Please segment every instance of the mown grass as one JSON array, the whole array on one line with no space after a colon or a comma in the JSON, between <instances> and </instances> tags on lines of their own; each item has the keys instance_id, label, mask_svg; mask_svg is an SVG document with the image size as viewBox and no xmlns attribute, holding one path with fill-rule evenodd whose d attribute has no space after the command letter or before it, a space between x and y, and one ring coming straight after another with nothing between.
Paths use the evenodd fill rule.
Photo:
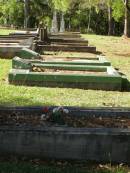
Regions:
<instances>
[{"instance_id":1,"label":"mown grass","mask_svg":"<svg viewBox=\"0 0 130 173\"><path fill-rule=\"evenodd\" d=\"M85 38L89 40L89 43L96 46L98 51L100 51L107 56L107 59L111 61L112 65L117 68L128 77L129 80L130 78L130 45L130 39L127 39L123 37L104 36L97 35L81 35Z\"/></svg>"},{"instance_id":2,"label":"mown grass","mask_svg":"<svg viewBox=\"0 0 130 173\"><path fill-rule=\"evenodd\" d=\"M10 33L16 31L13 29L9 29L11 30L7 29L0 29L0 35L8 35Z\"/></svg>"},{"instance_id":3,"label":"mown grass","mask_svg":"<svg viewBox=\"0 0 130 173\"><path fill-rule=\"evenodd\" d=\"M12 162L12 163L7 162L4 162L0 163L0 173L126 173L128 172L128 168L120 168L117 166L110 168L100 168L90 167L92 168L85 166L87 167L83 167L71 166L53 166L49 166L42 164L38 164L22 163L23 162L19 163Z\"/></svg>"}]
</instances>

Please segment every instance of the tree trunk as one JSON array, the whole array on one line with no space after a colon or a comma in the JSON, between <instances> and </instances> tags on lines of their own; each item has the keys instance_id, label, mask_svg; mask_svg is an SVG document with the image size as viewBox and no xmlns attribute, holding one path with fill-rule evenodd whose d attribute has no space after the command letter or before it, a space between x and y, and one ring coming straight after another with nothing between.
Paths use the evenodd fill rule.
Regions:
<instances>
[{"instance_id":1,"label":"tree trunk","mask_svg":"<svg viewBox=\"0 0 130 173\"><path fill-rule=\"evenodd\" d=\"M29 0L24 0L24 27L26 30L29 26Z\"/></svg>"},{"instance_id":2,"label":"tree trunk","mask_svg":"<svg viewBox=\"0 0 130 173\"><path fill-rule=\"evenodd\" d=\"M124 5L125 3L125 18L124 31L124 36L129 37L130 37L130 12L128 8L129 6L129 0L125 0Z\"/></svg>"},{"instance_id":3,"label":"tree trunk","mask_svg":"<svg viewBox=\"0 0 130 173\"><path fill-rule=\"evenodd\" d=\"M88 33L90 30L91 18L91 12L92 10L90 6L89 12L88 25L87 29Z\"/></svg>"},{"instance_id":4,"label":"tree trunk","mask_svg":"<svg viewBox=\"0 0 130 173\"><path fill-rule=\"evenodd\" d=\"M51 31L53 33L57 33L58 31L58 26L57 15L57 11L55 10L54 9L53 14L52 26Z\"/></svg>"},{"instance_id":5,"label":"tree trunk","mask_svg":"<svg viewBox=\"0 0 130 173\"><path fill-rule=\"evenodd\" d=\"M63 11L61 15L60 28L60 32L65 32L65 23L64 14Z\"/></svg>"},{"instance_id":6,"label":"tree trunk","mask_svg":"<svg viewBox=\"0 0 130 173\"><path fill-rule=\"evenodd\" d=\"M108 26L109 24L108 33L109 37L110 35L114 35L114 21L112 15L112 9L109 5L108 10Z\"/></svg>"},{"instance_id":7,"label":"tree trunk","mask_svg":"<svg viewBox=\"0 0 130 173\"><path fill-rule=\"evenodd\" d=\"M69 31L71 31L71 18L69 18Z\"/></svg>"}]
</instances>

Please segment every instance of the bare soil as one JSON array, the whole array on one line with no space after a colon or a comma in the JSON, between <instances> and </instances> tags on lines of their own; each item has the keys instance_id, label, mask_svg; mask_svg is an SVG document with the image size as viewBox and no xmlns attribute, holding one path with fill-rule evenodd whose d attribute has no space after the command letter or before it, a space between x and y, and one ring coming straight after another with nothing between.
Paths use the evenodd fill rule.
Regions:
<instances>
[{"instance_id":1,"label":"bare soil","mask_svg":"<svg viewBox=\"0 0 130 173\"><path fill-rule=\"evenodd\" d=\"M57 58L62 58L60 57L64 58L68 57L71 58L75 57L76 58L82 58L86 57L95 58L96 56L96 55L92 53L84 52L80 53L78 52L74 54L73 52L68 52L70 51L66 52L62 53L64 52L58 52L44 51L44 55L41 56L44 58L50 58L48 57Z\"/></svg>"},{"instance_id":2,"label":"bare soil","mask_svg":"<svg viewBox=\"0 0 130 173\"><path fill-rule=\"evenodd\" d=\"M106 72L98 72L86 70L87 71L80 71L74 70L76 71L72 70L65 70L53 69L45 68L37 67L33 67L32 70L34 72L40 72L47 73L52 74L50 73L55 74L88 74L101 75L105 75L108 73Z\"/></svg>"},{"instance_id":3,"label":"bare soil","mask_svg":"<svg viewBox=\"0 0 130 173\"><path fill-rule=\"evenodd\" d=\"M43 60L46 61L82 61L80 62L84 61L82 62L89 61L87 62L92 61L98 61L98 59L94 58L84 58L86 57L82 58L84 57L80 58L72 57L73 58L67 57L57 57L55 58L50 56L48 57L44 57Z\"/></svg>"},{"instance_id":4,"label":"bare soil","mask_svg":"<svg viewBox=\"0 0 130 173\"><path fill-rule=\"evenodd\" d=\"M128 118L121 118L123 117L117 118L111 118L105 117L107 118L101 117L97 118L93 117L92 118L84 117L76 117L68 115L63 113L59 118L64 122L64 126L78 128L116 128L130 128L130 119ZM0 115L0 126L9 125L18 125L16 126L23 125L35 125L54 126L58 124L57 122L54 122L53 116L52 112L48 112L44 118L42 115L35 116L37 115L24 115L16 113L16 114L14 113L10 115Z\"/></svg>"},{"instance_id":5,"label":"bare soil","mask_svg":"<svg viewBox=\"0 0 130 173\"><path fill-rule=\"evenodd\" d=\"M80 118L75 118L67 117L66 120L66 124L69 126L74 127L78 127L82 128L80 127L95 128L100 128L104 127L109 128L130 128L130 119L114 118L101 118L103 117L95 118L84 118L86 117Z\"/></svg>"}]
</instances>

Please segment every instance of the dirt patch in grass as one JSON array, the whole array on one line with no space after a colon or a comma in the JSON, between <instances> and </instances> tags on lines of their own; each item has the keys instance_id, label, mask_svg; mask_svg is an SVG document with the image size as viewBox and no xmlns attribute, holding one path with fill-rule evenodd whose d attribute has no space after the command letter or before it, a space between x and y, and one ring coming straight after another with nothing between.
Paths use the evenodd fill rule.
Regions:
<instances>
[{"instance_id":1,"label":"dirt patch in grass","mask_svg":"<svg viewBox=\"0 0 130 173\"><path fill-rule=\"evenodd\" d=\"M120 56L123 57L121 56L128 58L130 58L130 53L115 53L116 56Z\"/></svg>"}]
</instances>

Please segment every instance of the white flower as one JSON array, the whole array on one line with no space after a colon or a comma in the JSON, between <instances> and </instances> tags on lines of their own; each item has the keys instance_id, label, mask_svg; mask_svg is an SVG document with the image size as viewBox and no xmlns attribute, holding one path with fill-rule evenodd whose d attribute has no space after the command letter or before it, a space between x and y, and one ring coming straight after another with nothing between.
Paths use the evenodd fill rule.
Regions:
<instances>
[{"instance_id":1,"label":"white flower","mask_svg":"<svg viewBox=\"0 0 130 173\"><path fill-rule=\"evenodd\" d=\"M42 114L41 116L41 120L45 120L46 114Z\"/></svg>"}]
</instances>

